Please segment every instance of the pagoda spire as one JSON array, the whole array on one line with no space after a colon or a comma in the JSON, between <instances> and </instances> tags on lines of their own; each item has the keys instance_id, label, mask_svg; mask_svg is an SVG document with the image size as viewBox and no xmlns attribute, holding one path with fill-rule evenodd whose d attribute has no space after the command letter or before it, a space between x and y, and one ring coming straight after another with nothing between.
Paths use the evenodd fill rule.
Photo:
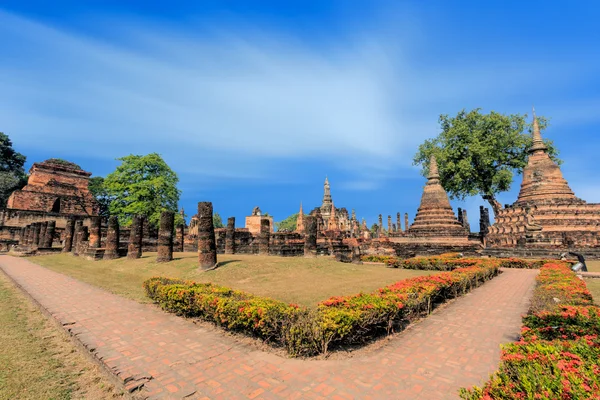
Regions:
<instances>
[{"instance_id":1,"label":"pagoda spire","mask_svg":"<svg viewBox=\"0 0 600 400\"><path fill-rule=\"evenodd\" d=\"M321 207L321 212L326 215L330 213L331 211L332 200L329 181L327 175L325 181L324 186L324 192L323 201Z\"/></svg>"},{"instance_id":2,"label":"pagoda spire","mask_svg":"<svg viewBox=\"0 0 600 400\"><path fill-rule=\"evenodd\" d=\"M430 181L435 180L439 180L439 174L438 165L436 159L434 155L431 155L430 160L429 169L428 180Z\"/></svg>"},{"instance_id":3,"label":"pagoda spire","mask_svg":"<svg viewBox=\"0 0 600 400\"><path fill-rule=\"evenodd\" d=\"M542 139L538 120L535 114L535 108L533 108L533 128L532 135L533 141L532 146L529 150L529 153L533 153L539 151L546 151L547 147L544 143Z\"/></svg>"},{"instance_id":4,"label":"pagoda spire","mask_svg":"<svg viewBox=\"0 0 600 400\"><path fill-rule=\"evenodd\" d=\"M297 219L296 224L296 232L301 233L305 232L304 231L304 216L302 202L300 204L300 208Z\"/></svg>"}]
</instances>

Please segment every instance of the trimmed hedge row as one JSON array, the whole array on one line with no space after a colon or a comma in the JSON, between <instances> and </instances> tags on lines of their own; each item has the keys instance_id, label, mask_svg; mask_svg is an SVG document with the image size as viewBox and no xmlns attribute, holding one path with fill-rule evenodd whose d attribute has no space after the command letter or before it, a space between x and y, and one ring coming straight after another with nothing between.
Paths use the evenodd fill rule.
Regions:
<instances>
[{"instance_id":1,"label":"trimmed hedge row","mask_svg":"<svg viewBox=\"0 0 600 400\"><path fill-rule=\"evenodd\" d=\"M343 346L363 343L374 337L392 332L423 313L429 313L434 304L462 294L497 275L499 262L495 260L481 260L479 265L438 274L407 279L372 292L348 296L333 297L320 303L313 309L301 307L212 284L203 284L161 277L151 278L143 283L147 295L165 310L189 317L202 318L226 329L246 333L272 344L285 347L289 354L295 356L312 356L326 353L333 346Z\"/></svg>"},{"instance_id":2,"label":"trimmed hedge row","mask_svg":"<svg viewBox=\"0 0 600 400\"><path fill-rule=\"evenodd\" d=\"M423 270L437 270L446 271L469 266L477 265L481 259L477 258L467 258L449 257L442 255L443 256L425 257L418 257L407 259L390 258L386 262L388 266L396 268ZM514 268L537 269L548 262L543 260L527 260L515 258L507 258L505 259L497 259L501 268ZM557 261L557 263L566 265L569 263Z\"/></svg>"},{"instance_id":3,"label":"trimmed hedge row","mask_svg":"<svg viewBox=\"0 0 600 400\"><path fill-rule=\"evenodd\" d=\"M543 266L537 279L538 284L534 293L533 312L523 318L522 338L519 342L503 346L500 368L482 388L462 389L460 395L464 399L600 399L600 309L592 304L592 298L583 280L579 279L565 264L548 263Z\"/></svg>"}]
</instances>

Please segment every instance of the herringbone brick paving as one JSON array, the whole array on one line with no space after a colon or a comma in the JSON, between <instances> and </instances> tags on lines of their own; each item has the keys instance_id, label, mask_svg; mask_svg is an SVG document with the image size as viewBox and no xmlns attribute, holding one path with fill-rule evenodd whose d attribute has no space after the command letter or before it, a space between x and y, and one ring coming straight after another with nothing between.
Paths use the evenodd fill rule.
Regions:
<instances>
[{"instance_id":1,"label":"herringbone brick paving","mask_svg":"<svg viewBox=\"0 0 600 400\"><path fill-rule=\"evenodd\" d=\"M537 270L506 270L498 277L440 309L391 340L380 348L364 355L342 360L308 360L288 359L254 349L218 332L202 328L189 321L164 312L154 306L137 303L39 266L23 259L0 255L0 268L100 359L131 388L140 387L139 396L153 398L239 399L456 399L459 387L482 383L499 365L500 344L518 339L521 315L527 311Z\"/></svg>"}]
</instances>

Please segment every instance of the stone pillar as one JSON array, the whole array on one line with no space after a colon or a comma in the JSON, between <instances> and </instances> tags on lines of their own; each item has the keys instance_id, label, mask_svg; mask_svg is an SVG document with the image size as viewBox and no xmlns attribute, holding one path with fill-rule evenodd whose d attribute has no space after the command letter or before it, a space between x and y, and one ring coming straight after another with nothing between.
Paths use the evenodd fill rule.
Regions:
<instances>
[{"instance_id":1,"label":"stone pillar","mask_svg":"<svg viewBox=\"0 0 600 400\"><path fill-rule=\"evenodd\" d=\"M120 232L118 218L115 216L111 216L108 221L107 235L105 248L105 252L103 258L104 260L108 260L115 259L119 257L118 253L119 245L119 234Z\"/></svg>"},{"instance_id":2,"label":"stone pillar","mask_svg":"<svg viewBox=\"0 0 600 400\"><path fill-rule=\"evenodd\" d=\"M463 225L470 233L470 225L468 221L467 210L462 209L462 219Z\"/></svg>"},{"instance_id":3,"label":"stone pillar","mask_svg":"<svg viewBox=\"0 0 600 400\"><path fill-rule=\"evenodd\" d=\"M43 247L48 248L52 248L55 231L56 221L52 220L53 221L48 221L47 228L45 234L43 245Z\"/></svg>"},{"instance_id":4,"label":"stone pillar","mask_svg":"<svg viewBox=\"0 0 600 400\"><path fill-rule=\"evenodd\" d=\"M396 217L397 217L396 225L397 229L397 232L402 232L401 220L401 216L400 212L398 212Z\"/></svg>"},{"instance_id":5,"label":"stone pillar","mask_svg":"<svg viewBox=\"0 0 600 400\"><path fill-rule=\"evenodd\" d=\"M46 221L40 223L40 234L38 243L38 247L44 247L46 231L48 222Z\"/></svg>"},{"instance_id":6,"label":"stone pillar","mask_svg":"<svg viewBox=\"0 0 600 400\"><path fill-rule=\"evenodd\" d=\"M405 224L405 231L408 231L410 225L409 224L409 220L408 213L406 213L404 214Z\"/></svg>"},{"instance_id":7,"label":"stone pillar","mask_svg":"<svg viewBox=\"0 0 600 400\"><path fill-rule=\"evenodd\" d=\"M179 241L179 246L178 251L183 252L184 252L185 234L185 224L182 223L177 226L177 234Z\"/></svg>"},{"instance_id":8,"label":"stone pillar","mask_svg":"<svg viewBox=\"0 0 600 400\"><path fill-rule=\"evenodd\" d=\"M89 238L89 248L101 248L101 225L102 217L98 216L93 216L95 217L91 217L90 229Z\"/></svg>"},{"instance_id":9,"label":"stone pillar","mask_svg":"<svg viewBox=\"0 0 600 400\"><path fill-rule=\"evenodd\" d=\"M234 254L235 250L235 217L229 217L227 223L227 227L225 241L225 254Z\"/></svg>"},{"instance_id":10,"label":"stone pillar","mask_svg":"<svg viewBox=\"0 0 600 400\"><path fill-rule=\"evenodd\" d=\"M143 226L143 217L139 215L135 215L132 219L132 223L130 229L130 234L128 247L127 258L132 259L136 259L141 257L142 253Z\"/></svg>"},{"instance_id":11,"label":"stone pillar","mask_svg":"<svg viewBox=\"0 0 600 400\"><path fill-rule=\"evenodd\" d=\"M316 217L308 215L304 217L305 242L304 243L304 257L316 257L317 251L317 222Z\"/></svg>"},{"instance_id":12,"label":"stone pillar","mask_svg":"<svg viewBox=\"0 0 600 400\"><path fill-rule=\"evenodd\" d=\"M217 264L216 243L213 221L213 207L211 202L198 202L198 255L200 269L205 270L213 268Z\"/></svg>"},{"instance_id":13,"label":"stone pillar","mask_svg":"<svg viewBox=\"0 0 600 400\"><path fill-rule=\"evenodd\" d=\"M33 226L34 229L33 234L33 239L32 244L34 247L38 247L40 238L41 227L41 223L34 223Z\"/></svg>"},{"instance_id":14,"label":"stone pillar","mask_svg":"<svg viewBox=\"0 0 600 400\"><path fill-rule=\"evenodd\" d=\"M170 211L163 211L161 214L158 238L158 247L157 262L167 262L173 260L173 245L174 223L174 212Z\"/></svg>"},{"instance_id":15,"label":"stone pillar","mask_svg":"<svg viewBox=\"0 0 600 400\"><path fill-rule=\"evenodd\" d=\"M28 242L29 247L34 245L34 239L35 227L33 223L29 225Z\"/></svg>"},{"instance_id":16,"label":"stone pillar","mask_svg":"<svg viewBox=\"0 0 600 400\"><path fill-rule=\"evenodd\" d=\"M75 222L74 230L72 247L70 252L74 255L78 255L78 251L77 253L79 242L80 236L80 232L83 225L83 220L79 219L78 218Z\"/></svg>"},{"instance_id":17,"label":"stone pillar","mask_svg":"<svg viewBox=\"0 0 600 400\"><path fill-rule=\"evenodd\" d=\"M459 207L457 210L458 218L457 218L459 223L464 226L463 217L462 208Z\"/></svg>"},{"instance_id":18,"label":"stone pillar","mask_svg":"<svg viewBox=\"0 0 600 400\"><path fill-rule=\"evenodd\" d=\"M23 245L27 245L29 244L29 240L30 228L28 224L24 229L24 236L22 242Z\"/></svg>"},{"instance_id":19,"label":"stone pillar","mask_svg":"<svg viewBox=\"0 0 600 400\"><path fill-rule=\"evenodd\" d=\"M392 226L392 219L390 215L389 214L387 219L388 227L388 236L392 231L393 233Z\"/></svg>"},{"instance_id":20,"label":"stone pillar","mask_svg":"<svg viewBox=\"0 0 600 400\"><path fill-rule=\"evenodd\" d=\"M82 254L87 250L87 246L89 243L89 232L87 226L81 226L77 235L76 245L74 247L73 255L78 256Z\"/></svg>"},{"instance_id":21,"label":"stone pillar","mask_svg":"<svg viewBox=\"0 0 600 400\"><path fill-rule=\"evenodd\" d=\"M70 252L72 248L74 231L75 222L75 218L70 216L67 220L66 225L64 236L64 243L63 247L62 252L67 253L65 252Z\"/></svg>"},{"instance_id":22,"label":"stone pillar","mask_svg":"<svg viewBox=\"0 0 600 400\"><path fill-rule=\"evenodd\" d=\"M19 245L24 245L26 242L26 227L22 227L20 230L19 235Z\"/></svg>"},{"instance_id":23,"label":"stone pillar","mask_svg":"<svg viewBox=\"0 0 600 400\"><path fill-rule=\"evenodd\" d=\"M480 206L480 236L483 238L487 235L490 224L489 214L489 210L483 206Z\"/></svg>"},{"instance_id":24,"label":"stone pillar","mask_svg":"<svg viewBox=\"0 0 600 400\"><path fill-rule=\"evenodd\" d=\"M258 236L258 254L263 255L269 255L270 227L270 221L267 219L262 219L260 226L260 232Z\"/></svg>"},{"instance_id":25,"label":"stone pillar","mask_svg":"<svg viewBox=\"0 0 600 400\"><path fill-rule=\"evenodd\" d=\"M379 214L378 221L379 228L378 232L378 236L381 236L384 230L383 225L382 214Z\"/></svg>"}]
</instances>

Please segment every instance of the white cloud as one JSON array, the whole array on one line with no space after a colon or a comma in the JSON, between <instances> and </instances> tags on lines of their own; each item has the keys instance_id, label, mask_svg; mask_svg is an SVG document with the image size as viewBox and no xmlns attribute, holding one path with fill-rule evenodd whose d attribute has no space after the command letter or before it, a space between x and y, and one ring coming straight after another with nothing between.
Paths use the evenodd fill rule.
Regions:
<instances>
[{"instance_id":1,"label":"white cloud","mask_svg":"<svg viewBox=\"0 0 600 400\"><path fill-rule=\"evenodd\" d=\"M270 163L280 158L325 160L357 174L356 182L346 184L357 189L371 187L364 182L386 178L409 167L417 143L437 133L437 115L467 99L473 101L496 91L503 94L525 89L533 76L549 79L562 73L548 65L543 73L526 63L509 68L474 65L468 72L458 64L452 67L438 65L420 70L410 67L414 46L407 46L411 32L400 32L396 43L389 42L394 34L365 31L325 44L303 42L279 32L264 32L236 27L215 31L179 31L172 27L139 24L104 39L92 39L80 33L55 28L0 11L0 33L5 44L3 61L0 65L0 118L6 131L23 147L111 159L130 153L160 152L174 169L182 173L220 177L252 178L286 173L280 169L269 169Z\"/></svg>"}]
</instances>

